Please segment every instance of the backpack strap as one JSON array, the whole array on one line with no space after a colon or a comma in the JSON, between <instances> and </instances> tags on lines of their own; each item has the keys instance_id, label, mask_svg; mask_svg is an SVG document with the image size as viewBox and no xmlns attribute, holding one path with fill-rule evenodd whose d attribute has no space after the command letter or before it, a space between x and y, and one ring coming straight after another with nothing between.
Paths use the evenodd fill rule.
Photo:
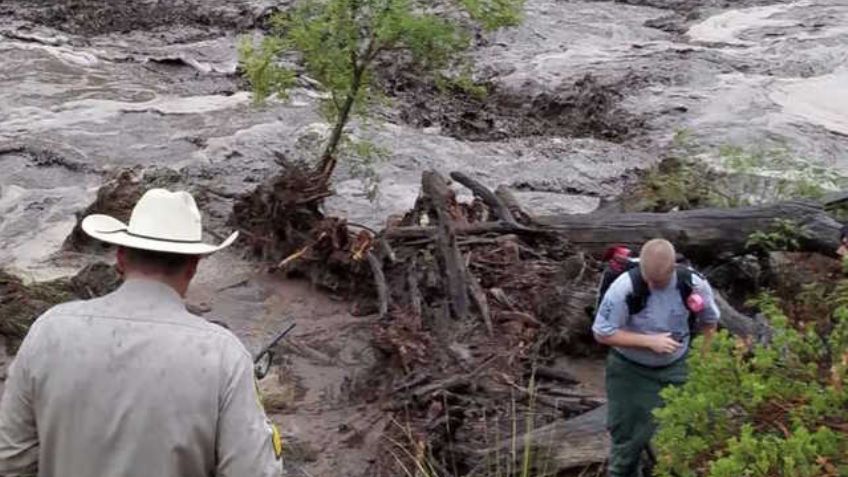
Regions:
<instances>
[{"instance_id":1,"label":"backpack strap","mask_svg":"<svg viewBox=\"0 0 848 477\"><path fill-rule=\"evenodd\" d=\"M600 306L604 296L611 285L620 274L612 269L607 265L604 269L602 276L601 281L599 288L595 305L596 310L600 309Z\"/></svg>"},{"instance_id":2,"label":"backpack strap","mask_svg":"<svg viewBox=\"0 0 848 477\"><path fill-rule=\"evenodd\" d=\"M678 266L676 270L677 274L677 288L684 306L688 309L687 302L693 291L693 275L697 273L691 268L687 266ZM688 326L690 334L693 338L697 331L697 315L690 311L688 315Z\"/></svg>"},{"instance_id":3,"label":"backpack strap","mask_svg":"<svg viewBox=\"0 0 848 477\"><path fill-rule=\"evenodd\" d=\"M629 316L632 316L639 313L645 308L650 292L648 285L643 278L639 267L634 267L627 271L632 285L632 291L626 298Z\"/></svg>"},{"instance_id":4,"label":"backpack strap","mask_svg":"<svg viewBox=\"0 0 848 477\"><path fill-rule=\"evenodd\" d=\"M677 288L685 304L686 301L693 291L693 280L692 278L694 271L690 268L686 266L676 266L677 278Z\"/></svg>"}]
</instances>

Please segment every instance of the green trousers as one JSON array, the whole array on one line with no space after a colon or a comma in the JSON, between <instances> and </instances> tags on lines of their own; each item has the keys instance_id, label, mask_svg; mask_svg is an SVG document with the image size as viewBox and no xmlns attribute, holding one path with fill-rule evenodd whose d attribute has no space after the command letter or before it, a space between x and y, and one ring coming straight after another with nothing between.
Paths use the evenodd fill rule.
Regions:
<instances>
[{"instance_id":1,"label":"green trousers","mask_svg":"<svg viewBox=\"0 0 848 477\"><path fill-rule=\"evenodd\" d=\"M627 360L615 351L611 351L608 357L606 367L606 385L608 404L607 426L611 436L612 444L609 466L609 477L641 477L641 468L640 464L642 453L650 441L656 428L656 424L652 415L652 410L662 405L660 390L669 385L679 385L685 382L687 373L685 359L681 359L670 365L660 368L646 367Z\"/></svg>"}]
</instances>

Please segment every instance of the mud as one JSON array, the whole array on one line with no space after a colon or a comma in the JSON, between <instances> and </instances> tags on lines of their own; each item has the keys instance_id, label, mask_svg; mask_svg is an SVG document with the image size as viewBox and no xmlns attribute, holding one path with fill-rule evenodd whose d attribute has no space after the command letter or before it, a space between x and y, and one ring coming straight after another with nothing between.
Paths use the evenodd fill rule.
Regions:
<instances>
[{"instance_id":1,"label":"mud","mask_svg":"<svg viewBox=\"0 0 848 477\"><path fill-rule=\"evenodd\" d=\"M214 255L210 260L217 262L201 264L216 270L223 264L229 264L229 272L218 276L202 268L200 277L206 277L190 291L189 302L207 304L211 311L205 317L223 321L244 341L249 350L254 351L291 321L297 325L277 351L274 371L259 383L263 399L272 417L279 425L285 438L287 475L294 477L349 475L368 475L376 455L380 455L383 443L379 438L388 424L388 417L371 391L370 381L383 373L380 357L371 345L371 319L351 316L349 303L334 300L311 287L306 281L282 280L278 277L255 273L231 257Z\"/></svg>"},{"instance_id":2,"label":"mud","mask_svg":"<svg viewBox=\"0 0 848 477\"><path fill-rule=\"evenodd\" d=\"M479 96L455 86L442 88L420 81L415 72L390 71L381 81L383 88L394 101L398 120L419 128L427 128L455 138L470 141L504 141L512 138L535 137L585 137L620 142L636 135L643 123L618 105L631 84L639 80L625 77L619 84L604 84L590 74L555 92L523 97L500 91L495 84L481 84L487 91L485 95Z\"/></svg>"}]
</instances>

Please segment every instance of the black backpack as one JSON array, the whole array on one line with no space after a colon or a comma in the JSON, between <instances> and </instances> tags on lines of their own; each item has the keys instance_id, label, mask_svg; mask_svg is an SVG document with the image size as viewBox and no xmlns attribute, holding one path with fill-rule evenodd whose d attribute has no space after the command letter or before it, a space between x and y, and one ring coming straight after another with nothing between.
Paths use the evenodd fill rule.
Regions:
<instances>
[{"instance_id":1,"label":"black backpack","mask_svg":"<svg viewBox=\"0 0 848 477\"><path fill-rule=\"evenodd\" d=\"M595 310L599 308L605 294L613 282L623 273L628 274L632 284L632 291L626 298L629 317L637 314L645 308L650 293L650 289L641 274L637 260L626 260L623 270L616 270L609 265L605 266L600 285ZM676 269L677 275L677 288L685 307L693 289L693 275L698 274L684 257L678 256ZM688 326L692 336L697 329L696 322L697 318L696 314L690 311L688 318Z\"/></svg>"}]
</instances>

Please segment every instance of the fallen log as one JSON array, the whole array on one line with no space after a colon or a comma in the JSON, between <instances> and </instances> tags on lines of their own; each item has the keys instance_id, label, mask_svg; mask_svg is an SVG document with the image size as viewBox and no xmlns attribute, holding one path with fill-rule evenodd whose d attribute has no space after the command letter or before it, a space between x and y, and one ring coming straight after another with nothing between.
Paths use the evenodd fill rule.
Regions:
<instances>
[{"instance_id":1,"label":"fallen log","mask_svg":"<svg viewBox=\"0 0 848 477\"><path fill-rule=\"evenodd\" d=\"M533 461L551 471L562 471L605 462L608 456L610 443L606 428L607 405L603 405L564 422L555 422L538 428L525 435L509 438L492 447L481 452L479 457L488 462L494 462L502 468L508 467L503 461L497 463L497 459L513 459L512 468L519 468L524 454L525 445L530 444Z\"/></svg>"},{"instance_id":2,"label":"fallen log","mask_svg":"<svg viewBox=\"0 0 848 477\"><path fill-rule=\"evenodd\" d=\"M716 304L720 312L720 325L725 328L732 334L738 337L750 339L754 343L765 343L770 340L772 329L766 320L762 319L752 318L741 313L731 306L719 292L714 290L714 296Z\"/></svg>"},{"instance_id":3,"label":"fallen log","mask_svg":"<svg viewBox=\"0 0 848 477\"><path fill-rule=\"evenodd\" d=\"M555 230L548 230L511 225L503 222L481 222L469 224L455 224L454 231L457 236L480 235L492 233L497 234L522 234L529 235L549 233L555 233ZM436 233L436 227L430 226L397 226L387 228L384 232L384 237L388 239L433 239Z\"/></svg>"},{"instance_id":4,"label":"fallen log","mask_svg":"<svg viewBox=\"0 0 848 477\"><path fill-rule=\"evenodd\" d=\"M564 370L555 368L545 367L538 367L535 371L536 378L557 381L567 385L571 385L579 383L579 380L577 379L571 374Z\"/></svg>"},{"instance_id":5,"label":"fallen log","mask_svg":"<svg viewBox=\"0 0 848 477\"><path fill-rule=\"evenodd\" d=\"M714 259L718 253L741 254L746 251L746 244L752 233L772 229L776 220L786 220L796 222L803 234L799 241L801 250L819 253L833 257L838 246L840 224L828 215L822 206L816 202L790 201L770 205L729 209L702 209L664 213L613 213L600 216L594 214L541 216L535 218L538 223L556 230L576 246L581 247L595 254L601 254L611 243L621 243L636 247L653 238L661 237L672 241L678 250L696 262L707 262Z\"/></svg>"}]
</instances>

